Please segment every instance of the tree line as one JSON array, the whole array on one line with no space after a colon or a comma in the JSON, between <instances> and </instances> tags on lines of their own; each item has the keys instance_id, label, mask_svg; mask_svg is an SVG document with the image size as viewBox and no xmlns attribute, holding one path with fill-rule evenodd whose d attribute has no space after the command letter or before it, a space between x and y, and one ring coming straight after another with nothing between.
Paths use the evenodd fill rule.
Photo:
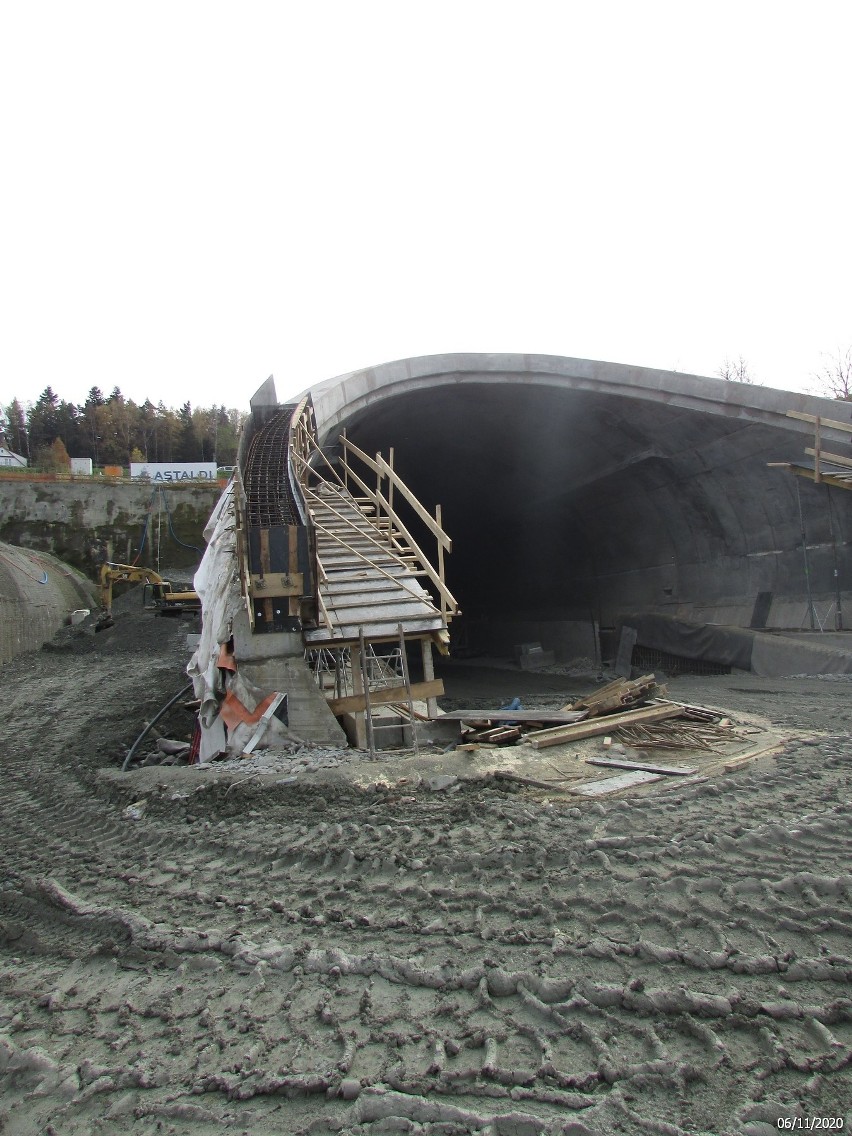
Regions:
<instances>
[{"instance_id":1,"label":"tree line","mask_svg":"<svg viewBox=\"0 0 852 1136\"><path fill-rule=\"evenodd\" d=\"M79 405L63 400L48 386L34 403L25 408L18 399L0 408L0 431L8 448L26 458L30 465L48 469L63 461L62 454L92 459L94 466L115 465L127 466L131 461L170 462L214 462L218 465L235 465L239 431L247 415L241 411L220 406L193 408L188 400L177 410L147 400L140 405L124 397L117 386L107 397L96 387L91 388L85 402Z\"/></svg>"}]
</instances>

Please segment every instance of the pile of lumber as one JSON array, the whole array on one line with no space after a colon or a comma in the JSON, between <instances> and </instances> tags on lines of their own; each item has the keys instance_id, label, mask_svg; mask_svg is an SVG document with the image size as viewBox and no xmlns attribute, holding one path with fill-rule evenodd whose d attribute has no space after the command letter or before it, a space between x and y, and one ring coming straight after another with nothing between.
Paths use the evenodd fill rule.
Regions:
<instances>
[{"instance_id":1,"label":"pile of lumber","mask_svg":"<svg viewBox=\"0 0 852 1136\"><path fill-rule=\"evenodd\" d=\"M731 740L731 729L723 725L700 721L690 721L683 713L676 722L670 721L660 724L640 723L619 728L615 735L619 741L629 746L645 749L694 749L713 752Z\"/></svg>"},{"instance_id":2,"label":"pile of lumber","mask_svg":"<svg viewBox=\"0 0 852 1136\"><path fill-rule=\"evenodd\" d=\"M682 708L674 703L661 701L650 705L626 711L601 714L600 717L536 732L527 738L534 749L541 749L585 738L609 734L621 727L660 721L681 716Z\"/></svg>"},{"instance_id":3,"label":"pile of lumber","mask_svg":"<svg viewBox=\"0 0 852 1136\"><path fill-rule=\"evenodd\" d=\"M655 674L648 674L634 680L618 679L592 693L581 698L563 708L567 711L586 711L588 717L595 717L641 705L653 698L662 698L666 692L666 688L657 684Z\"/></svg>"},{"instance_id":4,"label":"pile of lumber","mask_svg":"<svg viewBox=\"0 0 852 1136\"><path fill-rule=\"evenodd\" d=\"M652 723L683 715L687 708L679 704L659 701L666 689L658 684L651 673L634 680L618 679L597 690L554 711L521 709L489 711L460 710L441 715L441 721L458 720L467 728L462 739L464 745L505 745L528 739L535 748L616 731L619 726Z\"/></svg>"}]
</instances>

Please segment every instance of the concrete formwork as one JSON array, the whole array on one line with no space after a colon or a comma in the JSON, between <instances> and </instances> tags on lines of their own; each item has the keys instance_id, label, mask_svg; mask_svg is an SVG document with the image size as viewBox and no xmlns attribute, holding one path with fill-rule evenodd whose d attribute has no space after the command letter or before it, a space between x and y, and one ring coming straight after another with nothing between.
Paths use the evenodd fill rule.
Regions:
<instances>
[{"instance_id":1,"label":"concrete formwork","mask_svg":"<svg viewBox=\"0 0 852 1136\"><path fill-rule=\"evenodd\" d=\"M836 593L852 586L850 493L805 481L766 463L801 460L812 428L785 416L790 409L846 420L852 408L830 400L714 379L602 362L536 355L454 354L407 359L333 378L311 389L321 441L328 448L343 428L368 453L395 447L397 469L421 501L442 504L444 524L455 540L448 566L449 585L468 614L491 620L594 620L607 627L624 611L647 609L713 622L793 628L809 624L798 495L804 517L810 581L818 616L833 628Z\"/></svg>"}]
</instances>

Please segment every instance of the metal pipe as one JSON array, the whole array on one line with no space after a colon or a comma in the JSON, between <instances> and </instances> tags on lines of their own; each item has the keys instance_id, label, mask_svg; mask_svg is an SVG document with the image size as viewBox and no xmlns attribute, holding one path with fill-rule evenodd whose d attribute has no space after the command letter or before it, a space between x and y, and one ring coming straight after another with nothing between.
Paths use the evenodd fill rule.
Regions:
<instances>
[{"instance_id":1,"label":"metal pipe","mask_svg":"<svg viewBox=\"0 0 852 1136\"><path fill-rule=\"evenodd\" d=\"M188 693L194 688L191 682L180 690L168 701L151 721L147 723L142 731L128 752L120 771L125 772L138 747L153 727L168 711L179 699Z\"/></svg>"}]
</instances>

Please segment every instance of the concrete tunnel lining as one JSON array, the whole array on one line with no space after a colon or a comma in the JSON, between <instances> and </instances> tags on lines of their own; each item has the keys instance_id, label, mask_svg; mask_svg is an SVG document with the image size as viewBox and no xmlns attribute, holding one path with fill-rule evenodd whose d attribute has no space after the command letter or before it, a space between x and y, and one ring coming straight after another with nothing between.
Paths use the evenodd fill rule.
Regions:
<instances>
[{"instance_id":1,"label":"concrete tunnel lining","mask_svg":"<svg viewBox=\"0 0 852 1136\"><path fill-rule=\"evenodd\" d=\"M785 416L790 409L840 419L843 406L831 400L683 374L548 356L453 355L404 360L333 379L311 389L321 441L328 449L343 429L368 454L394 447L397 471L427 506L442 505L445 526L455 544L447 564L448 582L468 619L507 624L525 621L595 621L604 628L632 610L652 610L700 620L749 626L759 596L773 596L766 626L804 627L807 609L797 491L802 495L813 597L826 610L850 578L850 499L846 494L767 466L768 462L801 462L813 427Z\"/></svg>"}]
</instances>

